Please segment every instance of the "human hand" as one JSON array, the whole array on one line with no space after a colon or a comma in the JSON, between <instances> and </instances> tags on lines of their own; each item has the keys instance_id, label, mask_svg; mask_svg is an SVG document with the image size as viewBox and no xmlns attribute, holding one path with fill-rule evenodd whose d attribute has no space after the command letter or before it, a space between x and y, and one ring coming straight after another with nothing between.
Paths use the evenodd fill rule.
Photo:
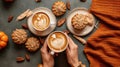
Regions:
<instances>
[{"instance_id":1,"label":"human hand","mask_svg":"<svg viewBox=\"0 0 120 67\"><path fill-rule=\"evenodd\" d=\"M78 53L78 47L68 35L68 46L66 50L67 58L68 62L72 67L76 67L79 66Z\"/></svg>"},{"instance_id":2,"label":"human hand","mask_svg":"<svg viewBox=\"0 0 120 67\"><path fill-rule=\"evenodd\" d=\"M54 59L52 55L48 52L47 45L46 40L42 48L41 49L42 58L43 62L43 67L54 67Z\"/></svg>"}]
</instances>

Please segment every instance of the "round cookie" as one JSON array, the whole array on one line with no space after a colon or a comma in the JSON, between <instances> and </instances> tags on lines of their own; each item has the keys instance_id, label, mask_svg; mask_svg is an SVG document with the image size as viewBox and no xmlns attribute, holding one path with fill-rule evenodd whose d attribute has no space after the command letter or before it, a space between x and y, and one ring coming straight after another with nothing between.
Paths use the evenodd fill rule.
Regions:
<instances>
[{"instance_id":1,"label":"round cookie","mask_svg":"<svg viewBox=\"0 0 120 67\"><path fill-rule=\"evenodd\" d=\"M27 38L27 32L23 29L15 29L17 30L13 31L12 36L11 34L13 42L17 44L24 44L26 42Z\"/></svg>"},{"instance_id":2,"label":"round cookie","mask_svg":"<svg viewBox=\"0 0 120 67\"><path fill-rule=\"evenodd\" d=\"M60 16L64 14L66 11L66 7L65 3L61 1L59 1L55 2L52 6L52 11L56 16Z\"/></svg>"},{"instance_id":3,"label":"round cookie","mask_svg":"<svg viewBox=\"0 0 120 67\"><path fill-rule=\"evenodd\" d=\"M39 49L40 45L40 43L38 39L34 37L29 37L31 38L28 38L25 44L25 48L26 47L28 51L33 52L37 51Z\"/></svg>"},{"instance_id":4,"label":"round cookie","mask_svg":"<svg viewBox=\"0 0 120 67\"><path fill-rule=\"evenodd\" d=\"M89 16L88 15L76 14L77 15L73 16L72 21L72 25L74 29L82 30L83 29L88 25L91 26L93 24L92 21L91 21Z\"/></svg>"}]
</instances>

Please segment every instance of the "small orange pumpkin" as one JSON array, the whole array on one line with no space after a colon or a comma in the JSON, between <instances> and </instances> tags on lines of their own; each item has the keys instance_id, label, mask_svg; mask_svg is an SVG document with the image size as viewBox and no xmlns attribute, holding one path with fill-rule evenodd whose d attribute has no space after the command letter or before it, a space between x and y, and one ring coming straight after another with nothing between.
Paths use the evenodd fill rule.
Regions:
<instances>
[{"instance_id":1,"label":"small orange pumpkin","mask_svg":"<svg viewBox=\"0 0 120 67\"><path fill-rule=\"evenodd\" d=\"M8 37L4 32L0 31L0 49L5 48L7 46L8 38Z\"/></svg>"}]
</instances>

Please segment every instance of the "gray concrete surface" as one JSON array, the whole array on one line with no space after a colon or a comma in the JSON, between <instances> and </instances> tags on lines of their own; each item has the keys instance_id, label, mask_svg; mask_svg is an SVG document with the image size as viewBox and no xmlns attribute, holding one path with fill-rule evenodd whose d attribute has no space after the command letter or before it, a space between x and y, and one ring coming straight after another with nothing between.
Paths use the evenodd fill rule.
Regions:
<instances>
[{"instance_id":1,"label":"gray concrete surface","mask_svg":"<svg viewBox=\"0 0 120 67\"><path fill-rule=\"evenodd\" d=\"M34 53L27 52L27 51L24 46L17 46L12 42L11 35L12 31L16 29L17 28L22 28L21 25L22 23L26 23L28 21L25 19L21 21L15 21L16 17L22 12L29 8L29 9L33 9L37 7L46 7L50 9L51 9L52 4L56 1L58 0L42 0L42 2L38 3L35 2L35 0L14 0L16 1L12 4L6 7L6 5L1 1L3 0L0 0L0 31L4 31L9 37L9 40L8 45L4 50L0 50L0 67L37 67L37 64L42 63L42 61L40 51L38 51ZM58 55L60 56L56 57L55 58L55 67L70 67L67 62L67 58L66 57L65 52L62 53ZM79 60L80 60L89 67L89 63L86 57L83 52L84 46L74 38L72 36L72 34L70 35L71 37L79 47ZM84 2L80 2L79 0L70 0L71 4L71 9L73 9L77 7L84 7L89 8L91 3L91 0L87 0L84 4ZM17 63L16 61L16 57L21 56L25 57L24 56L26 52L27 53L30 54L31 58L30 62L25 61L21 63ZM12 15L14 16L14 18L11 23L8 23L7 20L8 16L9 16ZM58 27L54 30L60 30L58 31L66 29L66 25L65 23L62 27ZM65 17L69 11L70 10L68 10L65 15L61 16L61 17L57 17L57 19L59 19L62 17ZM31 32L27 30L27 31L29 35L30 36L34 36ZM92 34L88 34L90 35L83 37L86 39ZM62 1L66 2L66 0L64 0ZM91 32L92 33L95 31Z\"/></svg>"}]
</instances>

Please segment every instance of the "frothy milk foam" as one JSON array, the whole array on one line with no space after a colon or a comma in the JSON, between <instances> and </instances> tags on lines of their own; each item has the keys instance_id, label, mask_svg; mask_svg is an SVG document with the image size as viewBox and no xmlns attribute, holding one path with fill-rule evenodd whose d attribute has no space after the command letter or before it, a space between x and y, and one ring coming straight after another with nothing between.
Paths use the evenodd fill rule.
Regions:
<instances>
[{"instance_id":1,"label":"frothy milk foam","mask_svg":"<svg viewBox=\"0 0 120 67\"><path fill-rule=\"evenodd\" d=\"M49 44L52 49L57 50L62 50L66 47L67 43L67 39L65 35L64 34L59 32L56 32L52 34L49 38Z\"/></svg>"},{"instance_id":2,"label":"frothy milk foam","mask_svg":"<svg viewBox=\"0 0 120 67\"><path fill-rule=\"evenodd\" d=\"M35 28L41 30L41 31L46 29L46 27L47 29L50 23L50 20L48 16L46 16L48 15L42 12L37 12L39 13L36 13L33 17L32 21Z\"/></svg>"}]
</instances>

